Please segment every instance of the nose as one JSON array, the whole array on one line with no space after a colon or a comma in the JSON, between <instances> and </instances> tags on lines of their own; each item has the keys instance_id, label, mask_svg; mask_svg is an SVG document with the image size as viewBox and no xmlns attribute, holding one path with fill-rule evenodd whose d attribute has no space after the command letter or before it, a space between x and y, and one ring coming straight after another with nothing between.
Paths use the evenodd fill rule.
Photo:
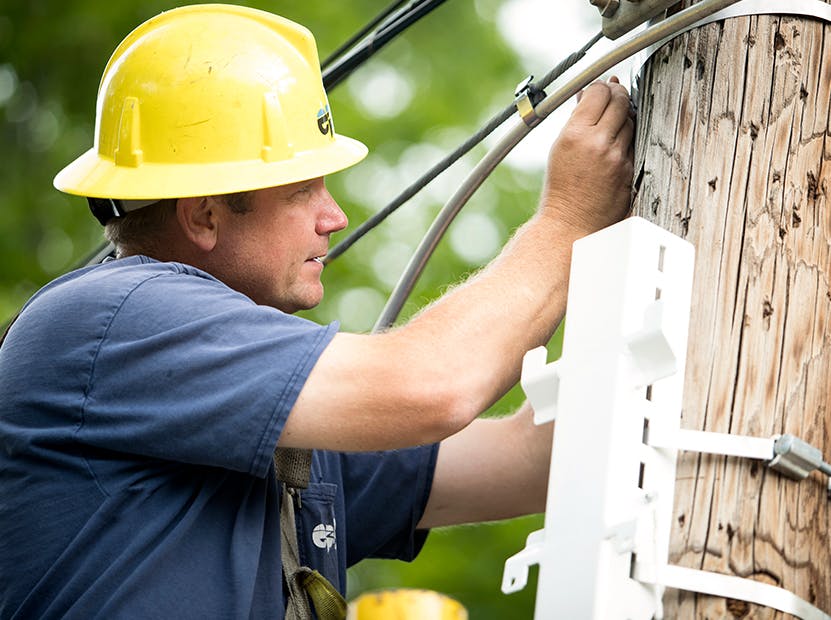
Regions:
<instances>
[{"instance_id":1,"label":"nose","mask_svg":"<svg viewBox=\"0 0 831 620\"><path fill-rule=\"evenodd\" d=\"M346 215L325 187L322 190L321 199L322 203L317 221L316 232L321 235L326 235L345 229L348 223L348 219Z\"/></svg>"}]
</instances>

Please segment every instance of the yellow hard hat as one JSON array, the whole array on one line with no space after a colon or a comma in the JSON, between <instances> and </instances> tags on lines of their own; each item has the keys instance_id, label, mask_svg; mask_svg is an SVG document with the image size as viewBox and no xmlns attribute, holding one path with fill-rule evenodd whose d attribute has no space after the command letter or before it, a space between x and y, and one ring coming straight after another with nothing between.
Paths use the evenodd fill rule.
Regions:
<instances>
[{"instance_id":1,"label":"yellow hard hat","mask_svg":"<svg viewBox=\"0 0 831 620\"><path fill-rule=\"evenodd\" d=\"M77 195L133 201L135 207L154 199L223 194L281 185L323 176L355 164L366 156L367 148L358 141L336 134L322 82L315 40L306 28L271 13L241 6L210 4L187 6L162 13L136 28L116 49L105 68L98 94L94 146L56 175L53 183L58 190Z\"/></svg>"}]
</instances>

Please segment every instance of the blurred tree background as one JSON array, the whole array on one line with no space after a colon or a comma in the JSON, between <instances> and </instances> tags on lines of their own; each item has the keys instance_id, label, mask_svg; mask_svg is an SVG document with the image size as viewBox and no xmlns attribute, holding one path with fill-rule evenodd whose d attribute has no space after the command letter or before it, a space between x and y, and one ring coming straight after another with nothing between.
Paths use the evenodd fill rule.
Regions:
<instances>
[{"instance_id":1,"label":"blurred tree background","mask_svg":"<svg viewBox=\"0 0 831 620\"><path fill-rule=\"evenodd\" d=\"M51 188L55 173L93 144L95 98L100 75L111 51L130 30L149 17L179 4L160 0L105 2L98 0L29 0L22 2L2 1L0 11L0 137L4 153L0 176L0 321L8 320L35 290L56 276L78 265L102 242L101 232L82 198L67 196ZM511 101L516 84L528 73L545 74L558 59L531 67L504 39L497 23L509 0L453 0L443 5L378 54L329 95L337 131L364 141L372 153L363 164L328 179L331 190L351 219L350 229L386 204L399 191ZM413 563L367 561L351 570L349 597L384 586L425 587L449 594L464 603L473 619L532 617L535 583L509 598L499 591L504 559L522 548L527 533L542 526L541 516L500 523L433 531L421 556ZM325 270L326 300L307 317L323 322L339 319L344 330L368 331L429 222L485 150L479 147ZM513 230L534 211L543 172L538 165L500 165L457 219L426 270L404 313L408 315L494 256ZM322 59L387 5L387 0L354 0L342 3L288 0L241 3L278 13L308 26L316 35ZM494 407L493 413L505 413L518 405L522 396L515 390ZM559 341L555 336L551 356L558 355Z\"/></svg>"}]
</instances>

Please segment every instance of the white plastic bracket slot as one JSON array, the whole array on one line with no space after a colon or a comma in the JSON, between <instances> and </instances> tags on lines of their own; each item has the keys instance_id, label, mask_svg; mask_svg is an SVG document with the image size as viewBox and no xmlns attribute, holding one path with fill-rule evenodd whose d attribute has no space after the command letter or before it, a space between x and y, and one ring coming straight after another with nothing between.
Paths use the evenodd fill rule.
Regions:
<instances>
[{"instance_id":1,"label":"white plastic bracket slot","mask_svg":"<svg viewBox=\"0 0 831 620\"><path fill-rule=\"evenodd\" d=\"M556 420L559 388L558 362L546 363L547 357L547 349L542 346L526 352L523 359L520 383L526 396L534 411L534 423L539 425Z\"/></svg>"},{"instance_id":2,"label":"white plastic bracket slot","mask_svg":"<svg viewBox=\"0 0 831 620\"><path fill-rule=\"evenodd\" d=\"M507 560L503 572L502 591L506 593L517 592L523 590L527 584L529 574L528 567L539 564L541 560L540 555L544 545L544 530L537 530L529 534L526 540L526 545L524 549Z\"/></svg>"}]
</instances>

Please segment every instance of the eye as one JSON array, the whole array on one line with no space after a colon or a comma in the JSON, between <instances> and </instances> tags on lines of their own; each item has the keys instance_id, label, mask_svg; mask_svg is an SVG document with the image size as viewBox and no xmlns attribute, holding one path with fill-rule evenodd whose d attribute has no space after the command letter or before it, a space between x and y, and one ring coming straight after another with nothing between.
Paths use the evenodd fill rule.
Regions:
<instances>
[{"instance_id":1,"label":"eye","mask_svg":"<svg viewBox=\"0 0 831 620\"><path fill-rule=\"evenodd\" d=\"M301 197L305 195L310 194L313 188L313 183L308 184L304 185L295 191L293 195L295 197Z\"/></svg>"}]
</instances>

